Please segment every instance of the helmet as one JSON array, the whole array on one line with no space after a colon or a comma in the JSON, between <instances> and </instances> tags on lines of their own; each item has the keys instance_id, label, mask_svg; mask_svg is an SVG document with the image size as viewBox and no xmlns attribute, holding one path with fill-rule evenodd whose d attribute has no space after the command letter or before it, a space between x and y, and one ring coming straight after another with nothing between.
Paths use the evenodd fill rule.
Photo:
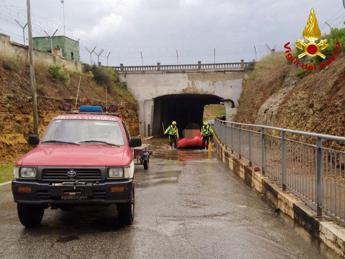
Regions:
<instances>
[{"instance_id":1,"label":"helmet","mask_svg":"<svg viewBox=\"0 0 345 259\"><path fill-rule=\"evenodd\" d=\"M208 122L204 121L203 124L203 125L207 126L205 125L208 125Z\"/></svg>"},{"instance_id":2,"label":"helmet","mask_svg":"<svg viewBox=\"0 0 345 259\"><path fill-rule=\"evenodd\" d=\"M172 121L172 125L176 125L176 121Z\"/></svg>"}]
</instances>

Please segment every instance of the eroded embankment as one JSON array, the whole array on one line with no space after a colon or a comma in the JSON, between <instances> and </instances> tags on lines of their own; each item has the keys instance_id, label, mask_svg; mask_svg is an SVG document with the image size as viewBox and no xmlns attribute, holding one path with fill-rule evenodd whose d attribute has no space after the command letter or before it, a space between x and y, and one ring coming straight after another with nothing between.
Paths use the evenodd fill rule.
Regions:
<instances>
[{"instance_id":1,"label":"eroded embankment","mask_svg":"<svg viewBox=\"0 0 345 259\"><path fill-rule=\"evenodd\" d=\"M78 86L80 80L79 104L98 104L105 105L106 95L106 84L108 88L108 94L107 101L108 105L114 105L116 110L124 120L129 128L131 134L138 134L138 125L137 106L136 102L132 96L127 90L125 85L121 85L114 76L108 81L106 73L96 75L91 72L85 73L68 72L59 70L48 72L49 68L37 65L36 70L36 77L38 88L39 122L40 122L39 130L41 134L52 118L57 115L63 113L63 109L64 103L70 103L74 105ZM12 163L17 158L29 149L25 139L32 130L32 113L31 90L29 82L29 70L27 66L12 60L0 58L0 160L0 164ZM99 82L105 82L105 84L96 82L95 77L98 76Z\"/></svg>"},{"instance_id":2,"label":"eroded embankment","mask_svg":"<svg viewBox=\"0 0 345 259\"><path fill-rule=\"evenodd\" d=\"M296 66L288 64L283 54L277 53L265 58L257 64L255 69L249 76L245 82L243 92L239 100L238 112L236 116L235 120L241 122L271 125L286 128L345 136L345 68L344 55L338 57L338 59L328 67L320 71L314 72L310 74L296 68Z\"/></svg>"}]
</instances>

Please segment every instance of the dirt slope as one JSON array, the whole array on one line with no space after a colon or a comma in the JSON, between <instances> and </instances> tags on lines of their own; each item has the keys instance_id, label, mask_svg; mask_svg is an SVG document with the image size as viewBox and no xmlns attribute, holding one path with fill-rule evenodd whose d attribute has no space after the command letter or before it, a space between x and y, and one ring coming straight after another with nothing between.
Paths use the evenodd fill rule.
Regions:
<instances>
[{"instance_id":1,"label":"dirt slope","mask_svg":"<svg viewBox=\"0 0 345 259\"><path fill-rule=\"evenodd\" d=\"M239 101L239 107L235 120L241 122L267 124L286 128L317 132L322 133L340 135L345 136L345 59L342 54L337 60L324 70L305 75L293 65L288 65L282 54L276 54L276 56L270 56L258 63L256 67L244 84L244 89Z\"/></svg>"},{"instance_id":2,"label":"dirt slope","mask_svg":"<svg viewBox=\"0 0 345 259\"><path fill-rule=\"evenodd\" d=\"M32 111L29 78L29 68L23 64L18 64L11 61L0 58L0 164L11 163L19 156L29 149L25 139L32 130ZM90 74L78 73L69 73L70 78L68 82L53 78L48 72L48 67L36 67L36 78L38 86L39 119L40 123L39 131L41 135L51 118L59 114L63 113L62 109L64 102L75 104L75 98L80 77L81 76L80 103L89 104L105 104L105 87L97 84ZM131 134L138 134L138 126L137 105L134 99L124 86L114 84L113 90L108 96L108 104L112 104L116 106L117 110L128 126Z\"/></svg>"}]
</instances>

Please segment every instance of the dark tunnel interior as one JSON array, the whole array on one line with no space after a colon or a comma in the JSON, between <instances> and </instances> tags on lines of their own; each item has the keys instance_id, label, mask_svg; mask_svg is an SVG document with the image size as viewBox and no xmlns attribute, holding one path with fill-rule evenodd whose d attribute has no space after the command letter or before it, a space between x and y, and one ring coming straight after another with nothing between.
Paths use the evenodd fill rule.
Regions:
<instances>
[{"instance_id":1,"label":"dark tunnel interior","mask_svg":"<svg viewBox=\"0 0 345 259\"><path fill-rule=\"evenodd\" d=\"M182 130L185 129L188 124L193 123L197 124L201 126L203 119L204 106L210 104L219 104L223 99L215 95L201 94L178 94L176 95L167 95L159 97L154 99L154 107L153 128L152 128L154 136L159 136L163 134L163 124L165 129L170 125L173 120L175 120L179 129L180 136L182 136Z\"/></svg>"}]
</instances>

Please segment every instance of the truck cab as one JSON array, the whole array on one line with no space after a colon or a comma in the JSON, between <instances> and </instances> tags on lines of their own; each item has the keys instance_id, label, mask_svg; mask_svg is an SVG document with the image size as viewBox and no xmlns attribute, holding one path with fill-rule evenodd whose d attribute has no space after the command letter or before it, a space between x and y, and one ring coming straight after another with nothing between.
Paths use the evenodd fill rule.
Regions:
<instances>
[{"instance_id":1,"label":"truck cab","mask_svg":"<svg viewBox=\"0 0 345 259\"><path fill-rule=\"evenodd\" d=\"M116 204L121 222L128 225L132 224L134 216L135 193L133 180L134 176L134 159L133 148L141 145L141 138L130 138L129 134L123 121L117 116L101 113L101 107L89 106L82 106L80 112L57 116L51 121L41 141L36 135L29 136L29 144L36 146L16 162L12 184L12 193L17 206L18 216L22 224L26 227L34 227L40 224L44 214L44 210L50 207L63 209L90 204L101 205L109 205Z\"/></svg>"}]
</instances>

